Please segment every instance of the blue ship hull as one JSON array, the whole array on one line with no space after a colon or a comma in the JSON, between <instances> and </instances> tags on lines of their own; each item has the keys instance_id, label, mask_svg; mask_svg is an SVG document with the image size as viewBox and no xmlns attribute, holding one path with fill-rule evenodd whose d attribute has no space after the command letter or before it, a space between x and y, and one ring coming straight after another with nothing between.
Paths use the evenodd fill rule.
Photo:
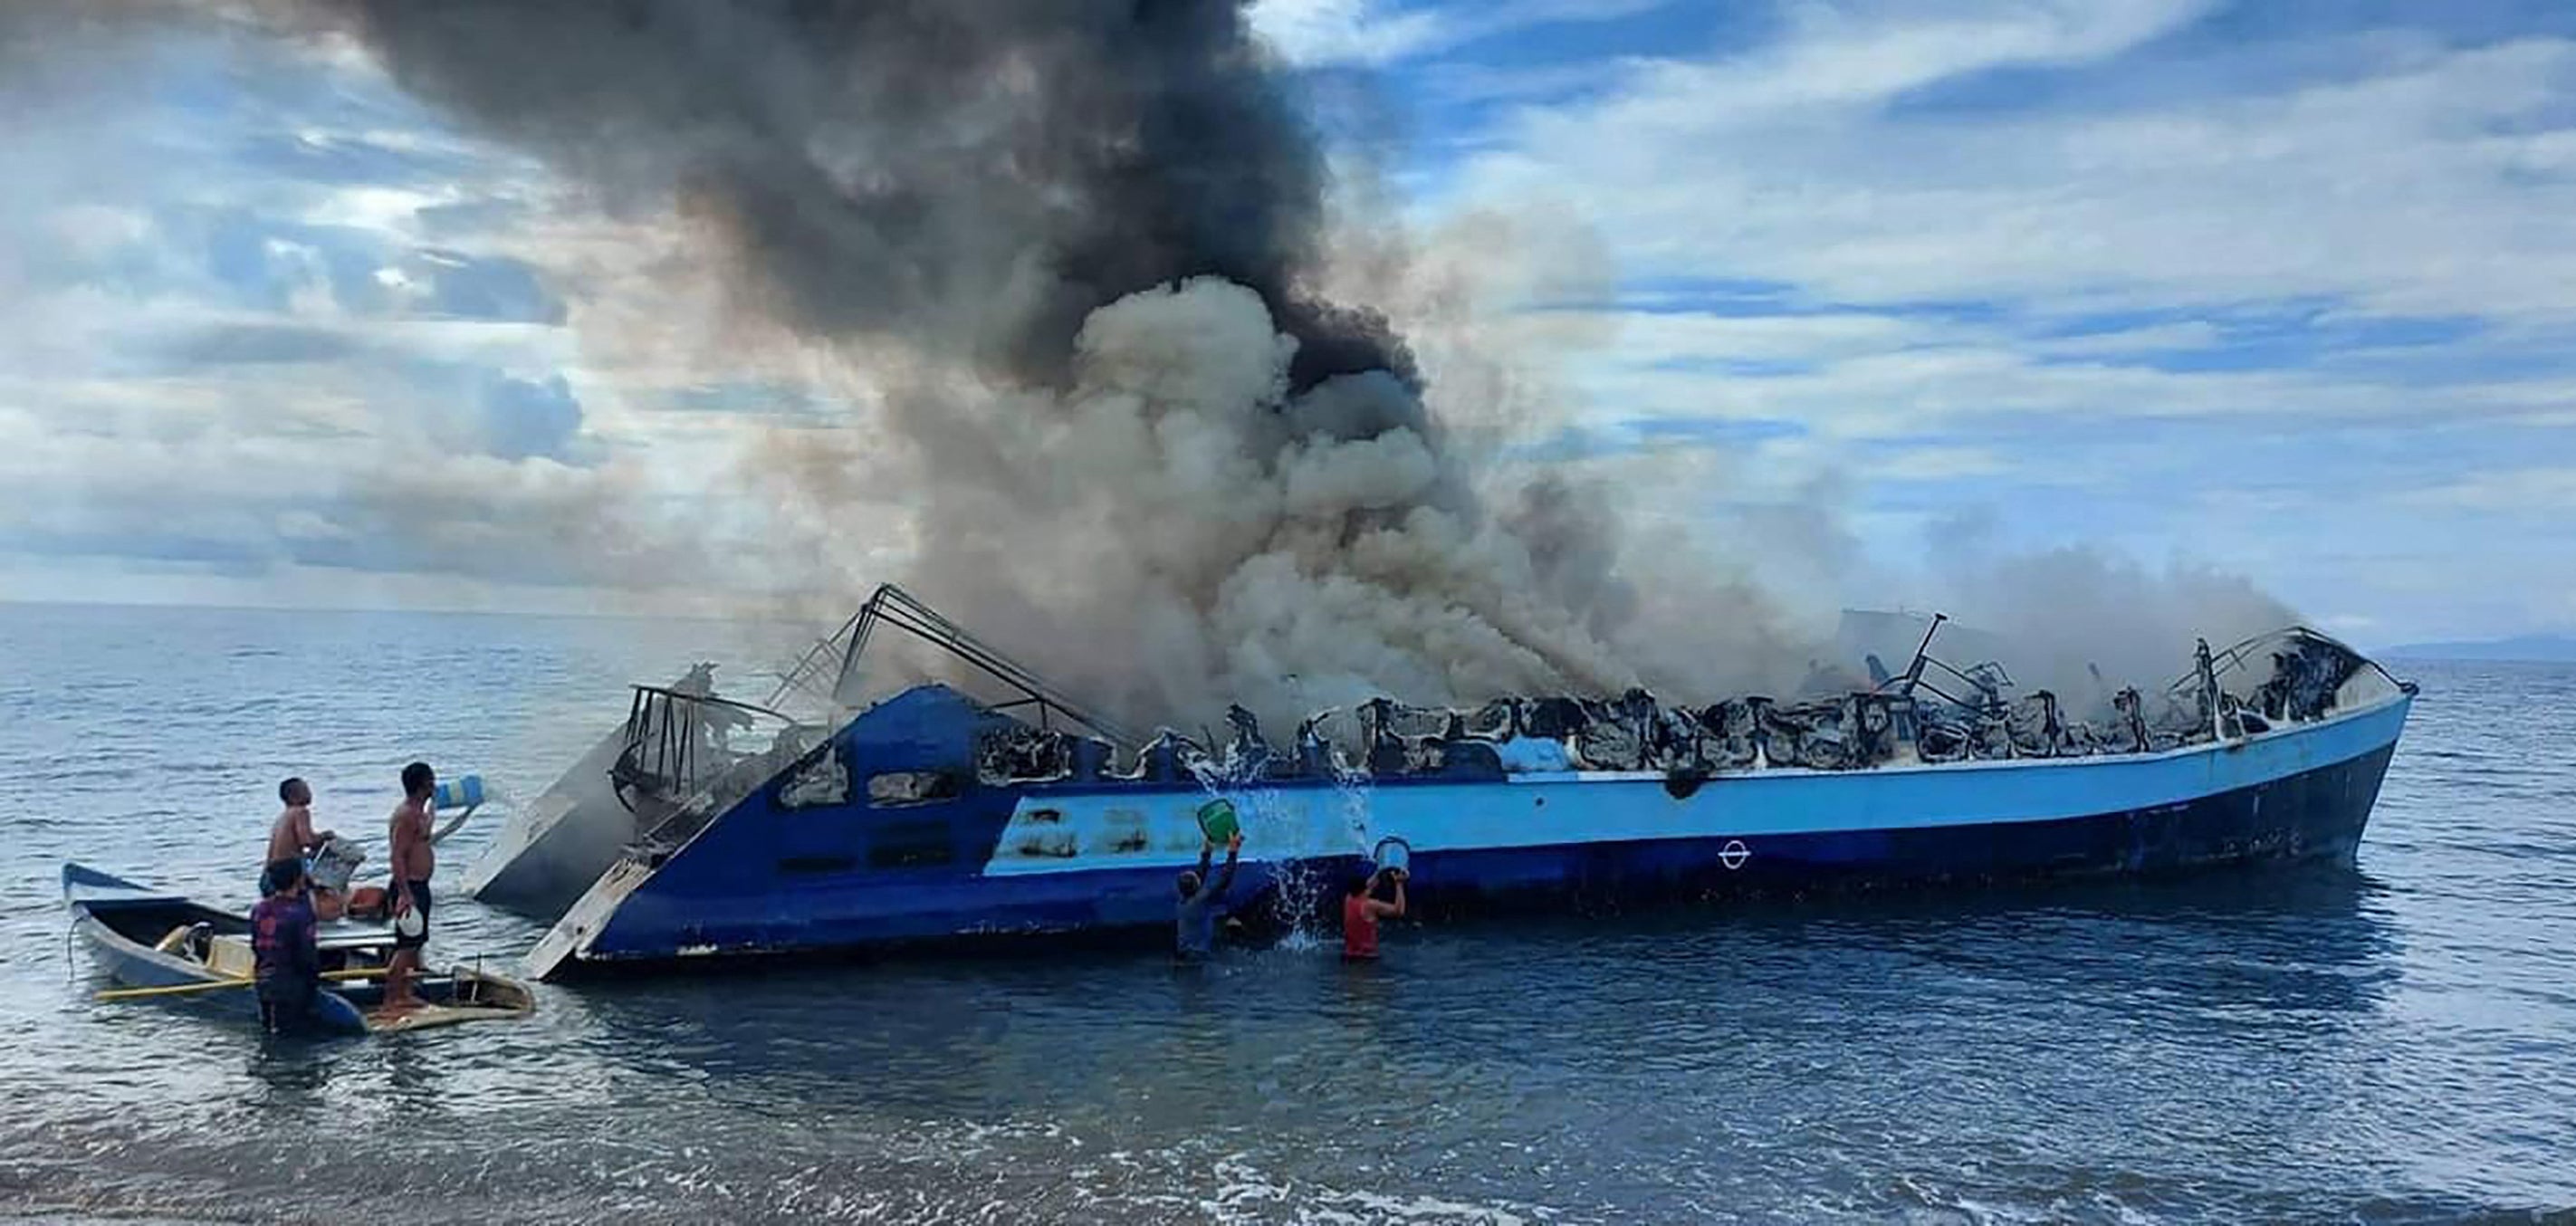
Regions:
<instances>
[{"instance_id":1,"label":"blue ship hull","mask_svg":"<svg viewBox=\"0 0 2576 1226\"><path fill-rule=\"evenodd\" d=\"M1431 916L1514 908L1584 909L1899 885L2170 872L2220 864L2353 858L2412 700L2406 690L2317 721L2155 753L1901 765L1846 770L1760 769L1679 781L1657 772L1561 771L1482 779L1399 778L1352 786L1305 778L1234 788L1115 779L991 786L971 768L973 736L999 717L944 688L930 685L875 707L674 849L633 856L610 869L541 943L530 962L539 976L715 957L811 953L1068 936L1170 940L1176 873L1198 862L1197 805L1221 793L1241 810L1247 840L1230 907L1251 922L1335 915L1326 905L1382 837L1408 844L1414 909ZM893 772L935 772L953 782L933 799L872 800L874 781Z\"/></svg>"}]
</instances>

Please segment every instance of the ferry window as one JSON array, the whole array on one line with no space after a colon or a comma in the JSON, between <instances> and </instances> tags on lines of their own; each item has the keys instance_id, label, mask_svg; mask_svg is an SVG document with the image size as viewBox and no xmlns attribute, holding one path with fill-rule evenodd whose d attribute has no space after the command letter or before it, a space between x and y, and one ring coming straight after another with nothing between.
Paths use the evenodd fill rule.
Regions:
<instances>
[{"instance_id":1,"label":"ferry window","mask_svg":"<svg viewBox=\"0 0 2576 1226\"><path fill-rule=\"evenodd\" d=\"M872 833L868 859L872 866L880 868L919 868L951 863L955 857L951 833L945 822L911 822L887 826Z\"/></svg>"},{"instance_id":2,"label":"ferry window","mask_svg":"<svg viewBox=\"0 0 2576 1226\"><path fill-rule=\"evenodd\" d=\"M955 781L944 772L928 771L896 771L874 775L868 781L868 795L871 804L880 807L929 803L953 798L959 794Z\"/></svg>"},{"instance_id":3,"label":"ferry window","mask_svg":"<svg viewBox=\"0 0 2576 1226\"><path fill-rule=\"evenodd\" d=\"M855 868L857 863L854 857L843 855L789 857L777 861L777 868L782 874L799 875L824 874L845 872Z\"/></svg>"}]
</instances>

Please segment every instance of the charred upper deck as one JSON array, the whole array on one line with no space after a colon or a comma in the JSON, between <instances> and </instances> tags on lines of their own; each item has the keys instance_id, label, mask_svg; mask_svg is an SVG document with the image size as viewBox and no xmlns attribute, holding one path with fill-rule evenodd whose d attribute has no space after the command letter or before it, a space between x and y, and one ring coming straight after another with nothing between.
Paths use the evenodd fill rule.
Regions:
<instances>
[{"instance_id":1,"label":"charred upper deck","mask_svg":"<svg viewBox=\"0 0 2576 1226\"><path fill-rule=\"evenodd\" d=\"M1252 714L1239 706L1228 710L1230 736L1221 744L1204 744L1168 728L1140 749L1126 777L1161 780L1190 775L1233 782L1318 776L1496 775L1529 770L1642 770L1701 775L1762 768L1861 769L1899 761L2073 757L2156 752L2318 719L2367 696L2349 693L2358 677L2397 684L2353 650L2315 631L2295 627L2216 653L2199 644L2191 673L2151 698L2132 687L2097 696L2080 715L2050 690L2012 696L2009 676L1992 663L1958 670L1925 657L1875 689L1788 703L1751 695L1704 705L1667 705L1642 689L1616 697L1499 698L1474 709L1421 708L1381 698L1360 706L1354 742L1333 736L1331 712L1302 721L1285 753L1266 742ZM986 732L978 754L979 775L994 782L1111 774L1112 745L1093 739L1015 722Z\"/></svg>"},{"instance_id":2,"label":"charred upper deck","mask_svg":"<svg viewBox=\"0 0 2576 1226\"><path fill-rule=\"evenodd\" d=\"M766 707L717 698L699 675L678 688L637 687L625 747L610 775L650 844L681 841L813 747L852 713L860 653L874 630L889 625L932 643L1002 683L1018 697L984 706L974 745L974 773L988 785L1086 780L1244 784L1266 780L1430 777L1491 778L1536 771L1654 771L1681 782L1728 772L1789 768L1843 772L1889 764L2154 753L2318 719L2402 687L2374 664L2329 636L2296 626L2215 652L2201 642L2188 672L2162 690L2103 689L2076 703L2044 689L2018 694L2006 670L1992 662L1954 668L1929 652L1943 619L1935 618L1904 672L1891 675L1872 657L1873 687L1789 702L1749 695L1701 705L1667 704L1640 688L1616 697L1504 697L1471 709L1424 708L1379 697L1345 718L1329 711L1301 720L1285 750L1268 742L1249 710L1230 708L1227 736L1195 738L1168 728L1141 744L896 587L889 586L793 669ZM775 708L799 693L832 710L830 716L802 719Z\"/></svg>"}]
</instances>

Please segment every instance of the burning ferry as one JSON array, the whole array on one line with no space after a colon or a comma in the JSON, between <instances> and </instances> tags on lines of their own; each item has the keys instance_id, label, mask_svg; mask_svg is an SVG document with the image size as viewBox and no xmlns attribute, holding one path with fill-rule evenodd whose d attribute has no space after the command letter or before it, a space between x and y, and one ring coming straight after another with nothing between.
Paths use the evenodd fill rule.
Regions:
<instances>
[{"instance_id":1,"label":"burning ferry","mask_svg":"<svg viewBox=\"0 0 2576 1226\"><path fill-rule=\"evenodd\" d=\"M1703 707L1665 706L1640 690L1618 699L1501 700L1472 711L1419 710L1379 699L1356 711L1357 743L1337 743L1330 714L1305 720L1282 751L1238 708L1222 745L1168 731L1141 743L891 586L792 673L782 691L851 695L872 633L891 626L939 645L1015 696L988 704L942 683L919 685L838 718L815 720L715 696L707 686L638 686L603 780L615 803L557 807L552 822L620 828L628 840L531 953L538 977L702 959L1130 933L1167 939L1175 873L1198 861L1203 807L1223 799L1241 816L1244 859L1231 895L1237 915L1293 923L1370 861L1408 860L1416 909L1436 914L1533 905L1568 908L1663 899L1711 900L1857 886L2161 872L2240 862L2352 859L2416 691L2327 635L2292 627L2217 652L2200 643L2184 676L2158 694L2124 689L2079 712L2045 690L2018 695L2000 666L1951 667L1932 656L1937 616L1901 672L1873 663L1870 688L1796 703L1744 697Z\"/></svg>"}]
</instances>

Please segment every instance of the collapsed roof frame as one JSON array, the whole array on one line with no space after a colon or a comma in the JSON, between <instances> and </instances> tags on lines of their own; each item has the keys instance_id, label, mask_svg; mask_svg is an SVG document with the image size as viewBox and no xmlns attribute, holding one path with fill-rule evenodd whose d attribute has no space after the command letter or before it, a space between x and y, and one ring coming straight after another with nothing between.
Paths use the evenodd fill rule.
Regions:
<instances>
[{"instance_id":1,"label":"collapsed roof frame","mask_svg":"<svg viewBox=\"0 0 2576 1226\"><path fill-rule=\"evenodd\" d=\"M1983 662L1962 670L1932 656L1929 651L1932 641L1948 618L1945 613L1934 612L1905 672L1877 685L1874 691L1910 699L1918 688L1930 692L1954 706L1974 711L1989 712L2002 703L2001 687L2011 685L2011 679L1997 662ZM1976 702L1952 694L1924 676L1927 667L1936 667L1960 683L1973 687L1979 696Z\"/></svg>"},{"instance_id":2,"label":"collapsed roof frame","mask_svg":"<svg viewBox=\"0 0 2576 1226\"><path fill-rule=\"evenodd\" d=\"M1057 717L1079 726L1121 748L1132 749L1141 743L1121 726L1077 702L1039 674L974 635L898 585L885 582L834 634L814 644L801 656L772 697L772 703L794 690L820 697L813 683L838 660L828 698L834 706L855 707L861 657L879 624L902 631L966 663L1021 695L990 707L999 712L1034 707L1041 729L1051 729Z\"/></svg>"}]
</instances>

